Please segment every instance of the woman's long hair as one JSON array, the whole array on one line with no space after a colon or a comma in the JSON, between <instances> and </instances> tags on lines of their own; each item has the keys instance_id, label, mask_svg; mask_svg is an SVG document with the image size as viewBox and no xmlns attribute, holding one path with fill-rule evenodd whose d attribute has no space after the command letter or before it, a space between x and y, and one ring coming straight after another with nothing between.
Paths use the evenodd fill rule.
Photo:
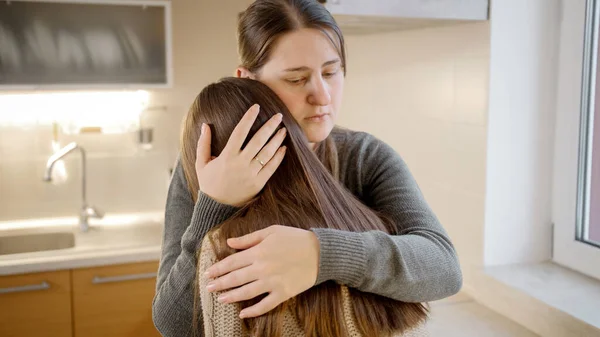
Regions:
<instances>
[{"instance_id":1,"label":"woman's long hair","mask_svg":"<svg viewBox=\"0 0 600 337\"><path fill-rule=\"evenodd\" d=\"M305 229L316 227L358 232L377 230L396 235L395 227L362 203L336 180L311 149L301 128L276 94L259 81L237 78L226 78L203 89L194 102L186 118L182 135L182 163L190 192L195 200L198 189L198 183L195 169L196 149L201 123L206 123L212 127L212 155L219 156L233 130L249 107L256 103L262 108L246 140L244 146L267 120L278 112L283 114L283 124L288 130L284 144L287 148L286 155L279 167L258 195L246 204L232 217L209 232L209 237L219 261L236 252L225 244L228 238L237 237L277 224ZM263 316L244 320L244 329L253 336L282 336L282 312L290 310L308 336L348 336L343 311L343 301L340 285L332 281L327 281L296 296L293 301L287 301ZM364 336L389 336L394 333L401 333L423 322L427 316L427 308L422 303L406 303L349 288L354 318L360 333ZM261 301L261 297L240 304L243 309ZM200 313L196 305L194 318Z\"/></svg>"}]
</instances>

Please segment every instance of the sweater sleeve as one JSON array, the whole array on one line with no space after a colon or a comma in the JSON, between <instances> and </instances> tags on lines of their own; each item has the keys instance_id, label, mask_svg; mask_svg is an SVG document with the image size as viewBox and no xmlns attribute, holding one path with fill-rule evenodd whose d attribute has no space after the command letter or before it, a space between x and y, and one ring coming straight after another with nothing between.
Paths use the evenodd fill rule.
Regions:
<instances>
[{"instance_id":1,"label":"sweater sleeve","mask_svg":"<svg viewBox=\"0 0 600 337\"><path fill-rule=\"evenodd\" d=\"M216 292L210 293L205 289L210 280L202 274L216 262L216 257L209 240L206 237L203 241L199 262L199 291L202 308L202 312L204 325L204 337L242 337L242 321L239 317L240 311L239 304L220 303L217 298L224 292Z\"/></svg>"},{"instance_id":2,"label":"sweater sleeve","mask_svg":"<svg viewBox=\"0 0 600 337\"><path fill-rule=\"evenodd\" d=\"M392 235L379 231L357 233L331 229L312 229L319 239L320 245L320 257L317 284L330 280L367 292L406 302L429 302L450 296L458 292L462 286L462 275L457 255L448 235L426 202L417 184L404 161L390 146L372 136L363 134L363 140L351 150L346 158L339 158L352 163L359 163L358 168L351 169L350 165L348 170L356 172L361 198L367 205L389 217L397 226L398 235Z\"/></svg>"},{"instance_id":3,"label":"sweater sleeve","mask_svg":"<svg viewBox=\"0 0 600 337\"><path fill-rule=\"evenodd\" d=\"M196 270L196 254L203 238L210 229L223 222L236 212L237 208L219 203L201 192L195 205L188 189L182 166L178 160L170 185L167 197L161 256L156 285L156 291L152 307L152 317L156 328L164 337L175 336L192 336L194 291L192 287L195 280Z\"/></svg>"}]
</instances>

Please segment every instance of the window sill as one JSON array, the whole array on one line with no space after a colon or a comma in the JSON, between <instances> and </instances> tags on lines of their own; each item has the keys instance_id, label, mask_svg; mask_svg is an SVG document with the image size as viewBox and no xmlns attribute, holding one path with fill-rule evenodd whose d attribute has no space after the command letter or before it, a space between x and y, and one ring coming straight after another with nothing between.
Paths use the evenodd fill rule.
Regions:
<instances>
[{"instance_id":1,"label":"window sill","mask_svg":"<svg viewBox=\"0 0 600 337\"><path fill-rule=\"evenodd\" d=\"M476 301L520 324L533 332L542 336L600 336L600 281L596 280L553 263L545 263L486 267L476 273L471 287L465 289Z\"/></svg>"}]
</instances>

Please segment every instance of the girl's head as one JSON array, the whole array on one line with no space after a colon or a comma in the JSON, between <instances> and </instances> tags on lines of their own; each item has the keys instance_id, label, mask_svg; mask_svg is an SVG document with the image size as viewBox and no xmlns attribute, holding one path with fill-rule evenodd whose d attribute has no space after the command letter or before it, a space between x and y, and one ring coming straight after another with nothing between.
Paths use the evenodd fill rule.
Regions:
<instances>
[{"instance_id":1,"label":"girl's head","mask_svg":"<svg viewBox=\"0 0 600 337\"><path fill-rule=\"evenodd\" d=\"M324 6L315 0L257 0L240 14L238 26L238 49L242 64L237 70L237 77L247 77L259 80L271 88L283 101L306 135L310 143L322 142L330 133L335 123L341 104L346 66L346 56L343 36L340 29L331 15Z\"/></svg>"},{"instance_id":2,"label":"girl's head","mask_svg":"<svg viewBox=\"0 0 600 337\"><path fill-rule=\"evenodd\" d=\"M261 107L258 117L246 139L246 143L270 117L277 113L283 113L282 123L288 131L284 143L287 147L286 155L281 164L260 193L237 213L208 234L219 261L233 252L226 244L226 238L237 237L277 224L306 229L317 227L359 232L374 230L397 234L394 226L362 203L340 184L330 173L331 168L324 166L310 147L299 124L276 94L260 81L241 78L226 78L203 89L194 102L186 118L182 135L182 163L190 192L195 199L198 188L195 167L196 148L201 123L206 123L212 127L212 155L219 156L232 132L248 108L257 102ZM245 327L256 335L279 336L282 328L282 312L289 309L309 336L322 336L343 337L347 336L341 288L335 282L327 282L310 289L265 315L257 318L245 320ZM427 309L420 303L405 303L350 289L352 311L357 327L363 336L388 336L396 332L401 332L422 322L427 316ZM244 308L258 302L259 298L241 304Z\"/></svg>"},{"instance_id":3,"label":"girl's head","mask_svg":"<svg viewBox=\"0 0 600 337\"><path fill-rule=\"evenodd\" d=\"M225 147L234 129L240 121L245 113L252 105L256 104L260 105L260 112L247 136L243 146L252 138L262 125L277 113L282 113L282 121L280 128L285 126L288 132L283 144L287 146L286 153L306 150L311 152L306 138L300 127L279 97L263 83L246 78L229 77L209 85L196 97L184 122L181 140L181 153L188 186L191 191L198 191L199 187L195 169L196 149L202 123L206 123L211 129L211 156L219 156ZM288 160L284 159L278 170L284 172L300 168L294 161L295 156L291 156ZM277 179L277 173L270 179ZM305 156L310 154L304 153Z\"/></svg>"}]
</instances>

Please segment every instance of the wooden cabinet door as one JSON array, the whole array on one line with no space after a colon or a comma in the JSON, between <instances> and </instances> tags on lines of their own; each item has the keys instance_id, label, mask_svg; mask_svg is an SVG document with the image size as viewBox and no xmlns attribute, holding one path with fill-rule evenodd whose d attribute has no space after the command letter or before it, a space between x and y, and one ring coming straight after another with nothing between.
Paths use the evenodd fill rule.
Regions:
<instances>
[{"instance_id":1,"label":"wooden cabinet door","mask_svg":"<svg viewBox=\"0 0 600 337\"><path fill-rule=\"evenodd\" d=\"M72 337L70 271L61 271L5 276L0 276L0 336L7 337Z\"/></svg>"},{"instance_id":2,"label":"wooden cabinet door","mask_svg":"<svg viewBox=\"0 0 600 337\"><path fill-rule=\"evenodd\" d=\"M152 321L152 303L155 292L155 278L158 267L158 262L138 263L79 269L72 270L74 337L85 337L108 336L115 337L160 336Z\"/></svg>"}]
</instances>

